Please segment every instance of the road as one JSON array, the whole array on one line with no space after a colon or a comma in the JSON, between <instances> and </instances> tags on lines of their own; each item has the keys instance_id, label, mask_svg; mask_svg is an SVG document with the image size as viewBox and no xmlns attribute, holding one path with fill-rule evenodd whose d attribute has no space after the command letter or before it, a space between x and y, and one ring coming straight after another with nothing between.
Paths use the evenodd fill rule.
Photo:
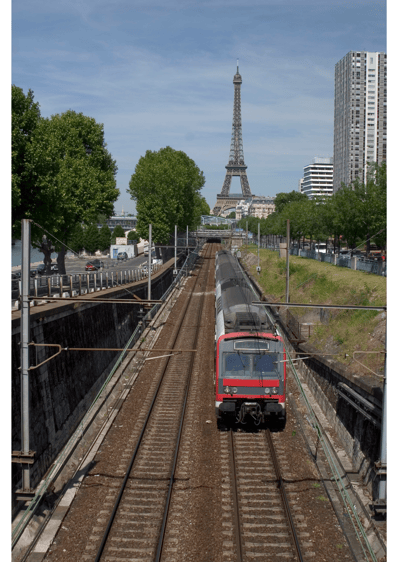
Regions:
<instances>
[{"instance_id":1,"label":"road","mask_svg":"<svg viewBox=\"0 0 398 562\"><path fill-rule=\"evenodd\" d=\"M91 260L98 259L104 263L104 267L102 271L115 270L125 270L139 268L148 264L148 257L142 254L137 257L122 261L109 258L96 258L95 256L91 256ZM73 274L86 273L85 266L90 259L90 257L86 256L84 258L70 257L65 257L66 274ZM20 266L12 268L13 272L20 271ZM31 269L35 270L38 264L31 264ZM52 263L56 263L54 259Z\"/></svg>"},{"instance_id":2,"label":"road","mask_svg":"<svg viewBox=\"0 0 398 562\"><path fill-rule=\"evenodd\" d=\"M98 258L104 263L104 267L102 271L113 270L125 270L139 268L148 263L148 257L142 254L137 257L122 261L109 258ZM65 258L66 272L68 274L73 274L86 273L85 266L90 258L87 257L83 258ZM91 259L98 259L93 256Z\"/></svg>"}]
</instances>

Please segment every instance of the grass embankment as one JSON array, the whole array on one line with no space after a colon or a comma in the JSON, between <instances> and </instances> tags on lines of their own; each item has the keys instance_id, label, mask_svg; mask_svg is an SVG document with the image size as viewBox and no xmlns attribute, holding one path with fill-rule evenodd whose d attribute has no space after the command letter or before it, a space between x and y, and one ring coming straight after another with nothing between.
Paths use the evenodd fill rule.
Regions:
<instances>
[{"instance_id":1,"label":"grass embankment","mask_svg":"<svg viewBox=\"0 0 398 562\"><path fill-rule=\"evenodd\" d=\"M386 305L386 278L372 274L339 267L326 263L290 255L289 260L289 300L293 303L309 303L314 304L371 306ZM326 355L350 367L353 372L371 374L352 359L354 351L384 351L385 324L385 314L377 311L347 310L330 310L326 323L320 323L319 315L311 308L294 308L289 310L301 322L316 322L316 326L311 332L308 342ZM250 246L246 249L251 255L248 261L249 269L259 282L265 294L277 302L286 300L286 260L279 258L279 252L267 250L260 250L260 260L261 272L259 276L256 272L257 258L257 247ZM384 355L377 353L355 354L355 359L359 361L375 372L382 373L384 364Z\"/></svg>"}]
</instances>

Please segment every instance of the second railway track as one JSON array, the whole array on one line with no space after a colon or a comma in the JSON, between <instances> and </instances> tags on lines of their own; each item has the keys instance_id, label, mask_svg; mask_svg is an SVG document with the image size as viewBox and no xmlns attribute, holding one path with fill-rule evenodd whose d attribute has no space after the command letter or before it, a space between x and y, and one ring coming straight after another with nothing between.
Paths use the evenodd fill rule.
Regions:
<instances>
[{"instance_id":1,"label":"second railway track","mask_svg":"<svg viewBox=\"0 0 398 562\"><path fill-rule=\"evenodd\" d=\"M267 560L283 559L302 562L304 560L299 538L305 539L308 535L303 515L299 513L300 507L289 505L284 487L278 458L270 432L265 430L248 433L230 431L221 435L221 448L224 461L223 506L224 543L224 560L240 562L256 559ZM307 556L314 555L307 550ZM284 458L286 466L289 460Z\"/></svg>"},{"instance_id":2,"label":"second railway track","mask_svg":"<svg viewBox=\"0 0 398 562\"><path fill-rule=\"evenodd\" d=\"M143 562L160 560L165 543L165 556L173 552L173 537L165 538L168 512L178 456L178 451L184 420L185 409L189 393L189 386L195 359L195 352L183 352L158 360L152 383L153 398L146 401L137 421L141 421L131 436L130 447L135 443L133 454L129 460L121 488L111 487L105 498L102 512L98 518L95 530L86 548L85 560L106 561L112 562L124 559ZM180 313L180 317L169 339L169 348L194 350L200 341L200 330L203 306L206 293L202 288L206 286L211 262L210 258L215 247L209 246L206 251L204 267L199 271L195 285Z\"/></svg>"}]
</instances>

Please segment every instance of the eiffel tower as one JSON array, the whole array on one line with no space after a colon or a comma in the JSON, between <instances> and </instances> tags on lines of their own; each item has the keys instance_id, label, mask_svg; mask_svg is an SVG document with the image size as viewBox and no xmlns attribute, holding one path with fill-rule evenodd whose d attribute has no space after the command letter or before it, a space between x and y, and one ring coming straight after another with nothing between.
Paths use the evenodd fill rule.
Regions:
<instances>
[{"instance_id":1,"label":"eiffel tower","mask_svg":"<svg viewBox=\"0 0 398 562\"><path fill-rule=\"evenodd\" d=\"M235 207L241 199L246 199L253 196L251 192L246 173L247 167L244 162L241 113L241 101L240 90L242 82L242 78L239 72L239 61L237 61L237 71L233 79L234 89L234 105L233 112L232 133L229 158L229 163L225 166L227 170L221 193L217 195L217 201L213 209L212 214L219 216L225 208ZM230 194L231 180L233 176L239 176L242 190L242 196L239 194Z\"/></svg>"}]
</instances>

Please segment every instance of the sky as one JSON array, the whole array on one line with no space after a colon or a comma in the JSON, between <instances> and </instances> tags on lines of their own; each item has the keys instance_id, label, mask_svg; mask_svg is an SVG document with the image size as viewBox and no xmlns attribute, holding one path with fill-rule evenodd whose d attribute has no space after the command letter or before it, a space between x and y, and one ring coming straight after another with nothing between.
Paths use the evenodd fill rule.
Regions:
<instances>
[{"instance_id":1,"label":"sky","mask_svg":"<svg viewBox=\"0 0 398 562\"><path fill-rule=\"evenodd\" d=\"M333 155L334 65L350 51L386 51L386 3L378 0L240 0L171 0L166 3L159 0L87 0L82 3L78 0L14 0L12 4L12 82L26 93L31 88L44 118L73 109L103 123L107 147L118 165L117 184L120 194L114 210L135 213L135 206L126 189L139 160L148 150L156 151L165 146L184 151L202 170L206 179L202 192L212 209L224 182L232 132L233 82L237 60L243 81L241 91L243 144L248 180L253 194L272 196L297 189L304 167L316 156L325 157ZM239 178L233 178L230 193L241 192Z\"/></svg>"}]
</instances>

